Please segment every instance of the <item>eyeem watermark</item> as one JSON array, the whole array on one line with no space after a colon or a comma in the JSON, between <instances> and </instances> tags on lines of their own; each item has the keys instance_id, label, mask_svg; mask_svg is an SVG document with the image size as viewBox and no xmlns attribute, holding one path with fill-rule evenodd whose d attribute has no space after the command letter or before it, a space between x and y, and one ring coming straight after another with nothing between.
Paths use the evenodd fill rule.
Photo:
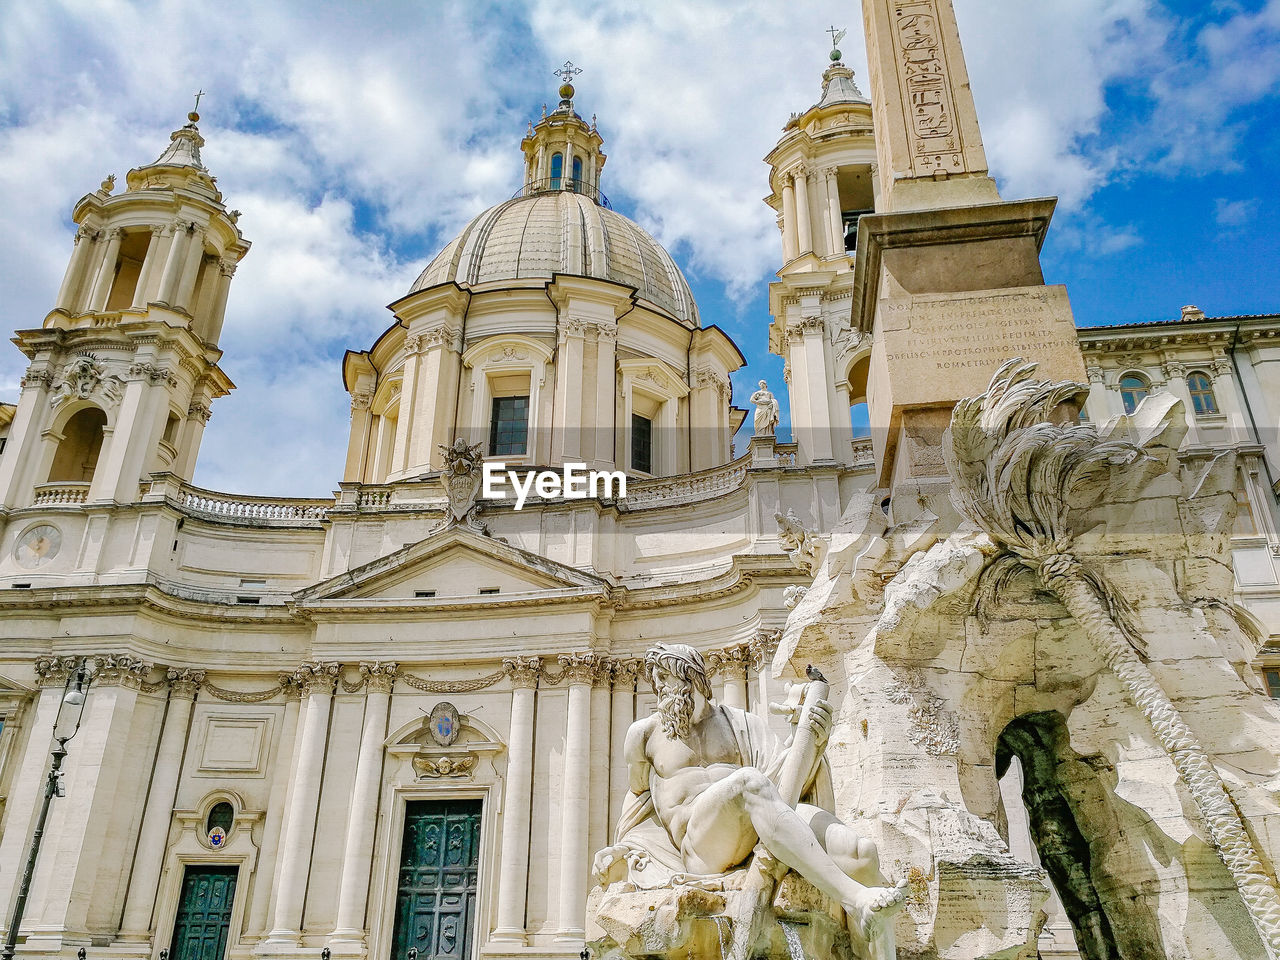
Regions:
<instances>
[{"instance_id":1,"label":"eyeem watermark","mask_svg":"<svg viewBox=\"0 0 1280 960\"><path fill-rule=\"evenodd\" d=\"M505 487L509 484L516 496L515 510L521 510L531 491L543 499L626 498L626 475L620 471L588 471L586 463L565 463L562 473L553 470L527 471L524 475L522 484L518 471L507 470L504 462L487 461L483 465L481 498L492 500L506 498Z\"/></svg>"}]
</instances>

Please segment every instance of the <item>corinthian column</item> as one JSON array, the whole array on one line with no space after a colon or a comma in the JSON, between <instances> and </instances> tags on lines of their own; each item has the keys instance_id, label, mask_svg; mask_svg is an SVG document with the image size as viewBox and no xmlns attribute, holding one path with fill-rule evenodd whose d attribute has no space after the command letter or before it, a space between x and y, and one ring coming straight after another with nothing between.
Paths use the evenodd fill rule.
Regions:
<instances>
[{"instance_id":1,"label":"corinthian column","mask_svg":"<svg viewBox=\"0 0 1280 960\"><path fill-rule=\"evenodd\" d=\"M91 249L94 245L93 236L94 231L81 224L75 236L73 252L55 301L55 308L70 312L74 311L78 293L82 280L85 265Z\"/></svg>"},{"instance_id":2,"label":"corinthian column","mask_svg":"<svg viewBox=\"0 0 1280 960\"><path fill-rule=\"evenodd\" d=\"M611 705L610 688L612 663L603 659L598 664L593 679L590 708L590 727L593 734L595 762L590 764L589 789L588 859L598 850L607 845L609 798L609 760Z\"/></svg>"},{"instance_id":3,"label":"corinthian column","mask_svg":"<svg viewBox=\"0 0 1280 960\"><path fill-rule=\"evenodd\" d=\"M745 647L737 646L725 651L711 654L710 659L712 668L722 680L722 702L726 705L745 710L747 706L746 671L749 655Z\"/></svg>"},{"instance_id":4,"label":"corinthian column","mask_svg":"<svg viewBox=\"0 0 1280 960\"><path fill-rule=\"evenodd\" d=\"M610 832L614 829L620 817L622 804L628 791L629 774L624 754L625 737L635 718L635 692L640 663L636 660L622 660L614 662L612 669L612 695L610 733L610 779L609 783L610 807L608 824ZM612 834L606 838L612 842Z\"/></svg>"},{"instance_id":5,"label":"corinthian column","mask_svg":"<svg viewBox=\"0 0 1280 960\"><path fill-rule=\"evenodd\" d=\"M152 914L162 868L192 708L200 686L204 681L206 671L170 668L168 672L169 700L133 864L120 935L122 941L146 942L150 935Z\"/></svg>"},{"instance_id":6,"label":"corinthian column","mask_svg":"<svg viewBox=\"0 0 1280 960\"><path fill-rule=\"evenodd\" d=\"M509 742L510 746L506 780L505 809L500 856L497 921L491 940L524 943L532 789L532 774L535 694L541 663L537 657L516 657L502 661L513 686Z\"/></svg>"},{"instance_id":7,"label":"corinthian column","mask_svg":"<svg viewBox=\"0 0 1280 960\"><path fill-rule=\"evenodd\" d=\"M793 175L788 172L780 175L782 183L782 216L783 238L783 255L784 263L789 262L798 255L795 194L793 184Z\"/></svg>"},{"instance_id":8,"label":"corinthian column","mask_svg":"<svg viewBox=\"0 0 1280 960\"><path fill-rule=\"evenodd\" d=\"M291 789L280 874L277 883L273 923L267 942L295 943L299 940L307 879L313 842L330 708L335 683L340 669L338 663L307 663L300 666L296 676L304 691L306 706L302 732Z\"/></svg>"},{"instance_id":9,"label":"corinthian column","mask_svg":"<svg viewBox=\"0 0 1280 960\"><path fill-rule=\"evenodd\" d=\"M366 700L365 717L357 760L354 788L349 812L338 903L336 928L331 937L331 943L348 945L353 953L359 953L359 945L363 939L365 911L369 886L377 808L382 769L383 749L391 692L398 666L395 662L360 663L360 673L366 684Z\"/></svg>"},{"instance_id":10,"label":"corinthian column","mask_svg":"<svg viewBox=\"0 0 1280 960\"><path fill-rule=\"evenodd\" d=\"M90 299L89 308L91 312L100 312L105 309L116 274L116 267L123 234L123 229L113 228L107 234L108 240L104 254Z\"/></svg>"},{"instance_id":11,"label":"corinthian column","mask_svg":"<svg viewBox=\"0 0 1280 960\"><path fill-rule=\"evenodd\" d=\"M576 942L584 937L585 907L587 892L589 823L588 792L590 772L591 716L591 690L598 667L598 657L591 653L563 655L559 658L569 687L565 742L564 781L562 804L560 879L557 940Z\"/></svg>"},{"instance_id":12,"label":"corinthian column","mask_svg":"<svg viewBox=\"0 0 1280 960\"><path fill-rule=\"evenodd\" d=\"M808 171L802 163L797 167L794 175L796 216L799 254L813 252L813 242L808 194Z\"/></svg>"}]
</instances>

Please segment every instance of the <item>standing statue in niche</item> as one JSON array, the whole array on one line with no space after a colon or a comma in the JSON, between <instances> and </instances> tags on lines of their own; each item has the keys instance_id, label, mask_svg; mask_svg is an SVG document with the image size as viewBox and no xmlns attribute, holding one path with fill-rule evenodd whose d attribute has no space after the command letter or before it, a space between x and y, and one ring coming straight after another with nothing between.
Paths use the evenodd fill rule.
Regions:
<instances>
[{"instance_id":1,"label":"standing statue in niche","mask_svg":"<svg viewBox=\"0 0 1280 960\"><path fill-rule=\"evenodd\" d=\"M905 900L905 884L885 886L874 843L834 817L829 773L822 759L832 719L824 680L814 670L811 684L793 686L788 704L770 706L796 724L796 733L783 748L759 716L714 701L703 658L685 644L658 644L647 652L643 669L660 701L655 713L632 724L625 739L625 755L629 770L629 792L616 829L615 843L596 854L593 868L603 888L624 881L631 890L694 885L710 890L750 889L754 879L758 891L734 917L735 958L754 953L747 931L762 914L772 918L773 885L788 867L843 907L852 942L877 956L892 955L891 917Z\"/></svg>"},{"instance_id":2,"label":"standing statue in niche","mask_svg":"<svg viewBox=\"0 0 1280 960\"><path fill-rule=\"evenodd\" d=\"M754 437L774 436L779 419L780 408L777 400L773 394L769 391L765 380L760 380L758 384L759 388L751 397L751 401L756 407L754 415Z\"/></svg>"}]
</instances>

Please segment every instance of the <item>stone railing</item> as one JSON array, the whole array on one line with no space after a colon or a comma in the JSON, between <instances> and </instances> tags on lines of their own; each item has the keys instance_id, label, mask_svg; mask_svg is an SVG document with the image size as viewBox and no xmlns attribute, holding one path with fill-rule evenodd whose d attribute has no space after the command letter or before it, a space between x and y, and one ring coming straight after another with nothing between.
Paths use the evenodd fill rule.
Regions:
<instances>
[{"instance_id":1,"label":"stone railing","mask_svg":"<svg viewBox=\"0 0 1280 960\"><path fill-rule=\"evenodd\" d=\"M295 526L299 525L310 526L317 525L334 505L333 499L305 498L279 498L226 494L195 487L182 482L169 474L154 474L150 492L144 499L163 499L188 514L214 520L252 525Z\"/></svg>"},{"instance_id":2,"label":"stone railing","mask_svg":"<svg viewBox=\"0 0 1280 960\"><path fill-rule=\"evenodd\" d=\"M627 497L619 502L619 508L630 510L652 506L668 506L691 500L704 500L723 495L737 489L743 485L749 463L749 456L744 456L725 465L694 473L671 478L658 478L647 480L628 479Z\"/></svg>"},{"instance_id":3,"label":"stone railing","mask_svg":"<svg viewBox=\"0 0 1280 960\"><path fill-rule=\"evenodd\" d=\"M35 489L34 506L69 505L83 504L87 501L90 486L90 482L52 482L36 485Z\"/></svg>"}]
</instances>

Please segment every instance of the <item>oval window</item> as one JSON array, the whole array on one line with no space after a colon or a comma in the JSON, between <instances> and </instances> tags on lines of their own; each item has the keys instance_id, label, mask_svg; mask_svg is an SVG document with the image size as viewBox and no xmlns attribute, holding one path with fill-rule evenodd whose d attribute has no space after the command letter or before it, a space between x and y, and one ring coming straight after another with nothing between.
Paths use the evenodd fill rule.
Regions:
<instances>
[{"instance_id":1,"label":"oval window","mask_svg":"<svg viewBox=\"0 0 1280 960\"><path fill-rule=\"evenodd\" d=\"M206 822L206 833L212 845L218 848L224 844L234 822L234 809L231 803L224 801L216 803L210 810Z\"/></svg>"}]
</instances>

